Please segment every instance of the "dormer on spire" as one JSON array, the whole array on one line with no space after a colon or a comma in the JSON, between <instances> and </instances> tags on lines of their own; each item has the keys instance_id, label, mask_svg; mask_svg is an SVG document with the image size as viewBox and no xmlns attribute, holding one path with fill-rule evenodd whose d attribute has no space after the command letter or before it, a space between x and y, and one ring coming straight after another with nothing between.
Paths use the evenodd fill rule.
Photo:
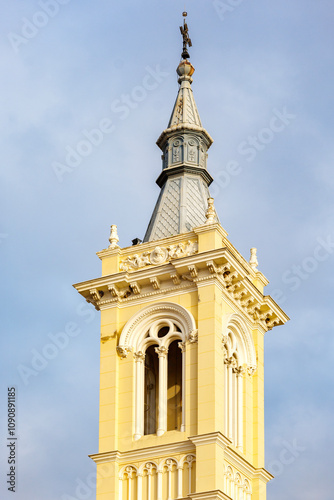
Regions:
<instances>
[{"instance_id":1,"label":"dormer on spire","mask_svg":"<svg viewBox=\"0 0 334 500\"><path fill-rule=\"evenodd\" d=\"M207 152L213 142L212 138L202 125L191 87L193 81L192 76L195 70L194 66L187 60L188 55L187 46L192 46L188 33L188 27L184 20L184 26L180 28L183 38L183 59L178 66L176 71L178 76L179 90L167 128L162 133L156 143L162 151L162 171L156 182L162 189L144 239L144 242L168 237L177 234L185 233L206 222L206 214L208 206L208 199L211 199L208 187L213 180L207 169ZM219 220L215 215L215 221Z\"/></svg>"}]
</instances>

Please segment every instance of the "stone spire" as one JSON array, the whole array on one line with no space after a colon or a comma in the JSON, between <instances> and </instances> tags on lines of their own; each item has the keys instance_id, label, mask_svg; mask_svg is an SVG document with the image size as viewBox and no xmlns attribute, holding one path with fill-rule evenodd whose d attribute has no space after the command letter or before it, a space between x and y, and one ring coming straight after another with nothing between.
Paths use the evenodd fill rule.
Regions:
<instances>
[{"instance_id":1,"label":"stone spire","mask_svg":"<svg viewBox=\"0 0 334 500\"><path fill-rule=\"evenodd\" d=\"M210 196L208 187L213 180L207 169L207 152L213 141L208 132L203 128L193 94L191 86L193 81L192 76L195 70L191 63L187 59L183 59L177 69L179 90L167 128L163 131L158 140L157 144L163 152L162 159L162 171L156 182L162 188L143 241L152 241L187 232L205 223L208 204L207 200ZM183 51L182 56L189 55L186 49L186 44L191 46L191 42L188 36L188 28L185 22L184 27L180 29L183 36Z\"/></svg>"}]
</instances>

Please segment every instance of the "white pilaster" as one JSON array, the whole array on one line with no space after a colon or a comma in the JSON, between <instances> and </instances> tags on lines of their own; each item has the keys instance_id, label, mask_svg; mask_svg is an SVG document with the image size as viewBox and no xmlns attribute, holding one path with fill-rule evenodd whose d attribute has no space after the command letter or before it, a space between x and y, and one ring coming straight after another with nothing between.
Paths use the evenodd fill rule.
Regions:
<instances>
[{"instance_id":1,"label":"white pilaster","mask_svg":"<svg viewBox=\"0 0 334 500\"><path fill-rule=\"evenodd\" d=\"M136 367L136 386L135 397L136 401L135 412L135 430L134 439L137 440L143 436L144 432L144 371L144 364L145 356L143 352L140 351L136 353L135 352L134 356Z\"/></svg>"},{"instance_id":2,"label":"white pilaster","mask_svg":"<svg viewBox=\"0 0 334 500\"><path fill-rule=\"evenodd\" d=\"M167 428L167 356L168 350L165 346L155 348L156 353L158 354L159 360L159 403L158 420L158 424L157 435L160 436L166 432Z\"/></svg>"}]
</instances>

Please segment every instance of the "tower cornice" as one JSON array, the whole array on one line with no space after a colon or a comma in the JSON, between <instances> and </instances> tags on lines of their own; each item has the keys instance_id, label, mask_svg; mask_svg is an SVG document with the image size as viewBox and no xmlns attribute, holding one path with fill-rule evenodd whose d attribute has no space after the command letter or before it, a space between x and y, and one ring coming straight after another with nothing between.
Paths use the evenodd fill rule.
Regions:
<instances>
[{"instance_id":1,"label":"tower cornice","mask_svg":"<svg viewBox=\"0 0 334 500\"><path fill-rule=\"evenodd\" d=\"M190 165L185 164L174 167L169 167L168 169L164 169L160 174L156 181L156 182L160 188L165 184L168 178L174 175L191 174L199 175L207 184L209 186L213 182L213 178L208 171L202 168Z\"/></svg>"},{"instance_id":2,"label":"tower cornice","mask_svg":"<svg viewBox=\"0 0 334 500\"><path fill-rule=\"evenodd\" d=\"M170 127L169 127L162 132L158 139L156 143L159 147L159 148L163 150L167 140L177 133L195 132L201 134L207 145L207 150L211 146L214 141L210 134L208 133L206 129L198 125L187 123L181 123Z\"/></svg>"}]
</instances>

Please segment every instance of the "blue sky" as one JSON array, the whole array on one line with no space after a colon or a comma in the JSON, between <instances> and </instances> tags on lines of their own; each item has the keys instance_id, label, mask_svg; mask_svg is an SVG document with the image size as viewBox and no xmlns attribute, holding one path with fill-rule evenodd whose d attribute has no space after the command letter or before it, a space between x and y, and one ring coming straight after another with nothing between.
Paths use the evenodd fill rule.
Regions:
<instances>
[{"instance_id":1,"label":"blue sky","mask_svg":"<svg viewBox=\"0 0 334 500\"><path fill-rule=\"evenodd\" d=\"M177 91L176 68L179 62L181 41L179 30L184 2L128 1L121 2L60 0L3 2L0 22L1 100L0 142L2 161L0 248L2 264L1 406L0 497L12 498L3 483L7 472L5 440L7 387L17 387L18 453L18 489L15 500L63 500L67 497L94 499L94 463L86 456L98 449L99 314L82 300L70 284L100 276L100 262L95 253L107 246L110 224L117 224L121 246L129 246L133 238L143 236L160 189L154 183L161 169L160 151L154 143L168 122ZM291 322L268 333L265 340L266 438L266 467L277 475L268 486L268 499L333 500L332 456L333 440L333 265L334 261L333 192L333 87L334 5L332 1L272 0L187 0L186 6L192 42L191 59L195 69L193 89L203 124L215 141L209 152L209 169L216 181L212 188L216 209L233 245L248 259L250 247L258 247L259 268L271 282L267 289L291 317ZM88 135L96 142L88 150L79 145ZM104 132L92 137L92 130L102 126ZM73 149L79 149L83 155L73 157Z\"/></svg>"}]
</instances>

